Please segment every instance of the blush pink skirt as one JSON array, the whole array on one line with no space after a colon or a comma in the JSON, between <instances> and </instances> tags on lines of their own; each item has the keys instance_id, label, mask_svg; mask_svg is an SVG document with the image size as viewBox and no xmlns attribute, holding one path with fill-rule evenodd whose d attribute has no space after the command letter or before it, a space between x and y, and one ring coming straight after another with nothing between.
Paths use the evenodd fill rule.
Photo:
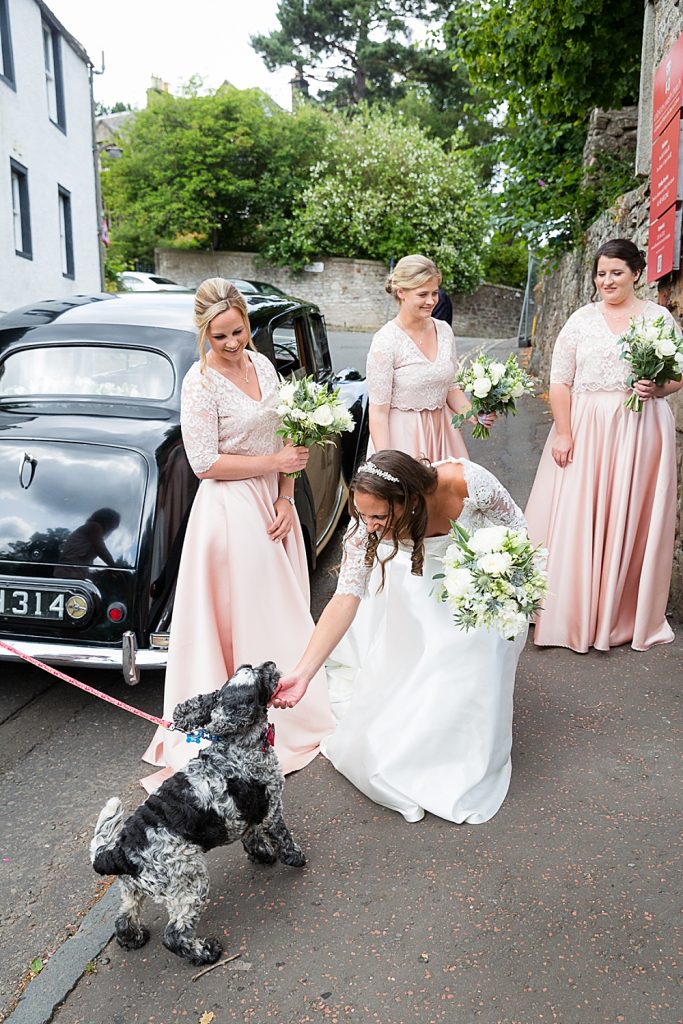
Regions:
<instances>
[{"instance_id":1,"label":"blush pink skirt","mask_svg":"<svg viewBox=\"0 0 683 1024\"><path fill-rule=\"evenodd\" d=\"M176 704L198 694L220 688L239 665L273 660L284 673L294 668L309 640L314 626L309 609L309 583L304 543L299 520L284 542L272 542L265 531L274 520L273 501L277 494L276 474L242 481L202 480L190 514L181 560L174 608L165 684L163 717L170 721ZM275 723L275 748L285 773L302 768L317 755L321 739L334 730L325 673L322 669L311 683L304 698L293 709L269 709L269 719ZM142 758L163 770L141 781L150 792L197 754L199 745L186 742L185 735L159 728Z\"/></svg>"},{"instance_id":2,"label":"blush pink skirt","mask_svg":"<svg viewBox=\"0 0 683 1024\"><path fill-rule=\"evenodd\" d=\"M548 594L536 622L534 640L537 645L563 646L584 654L591 646L601 650L630 642L636 651L673 641L673 633L665 617L672 569L676 507L675 419L665 399L648 400L640 414L624 409L627 391L597 391L572 394L571 420L574 443L573 462L562 470L554 462L551 451L557 433L553 425L545 446L525 513L532 542L548 547Z\"/></svg>"},{"instance_id":3,"label":"blush pink skirt","mask_svg":"<svg viewBox=\"0 0 683 1024\"><path fill-rule=\"evenodd\" d=\"M407 453L416 458L426 458L431 462L444 461L451 457L460 458L470 458L460 431L453 428L451 424L453 413L447 406L437 409L411 410L389 409L389 448ZM374 450L371 440L368 445L368 454L372 454Z\"/></svg>"}]
</instances>

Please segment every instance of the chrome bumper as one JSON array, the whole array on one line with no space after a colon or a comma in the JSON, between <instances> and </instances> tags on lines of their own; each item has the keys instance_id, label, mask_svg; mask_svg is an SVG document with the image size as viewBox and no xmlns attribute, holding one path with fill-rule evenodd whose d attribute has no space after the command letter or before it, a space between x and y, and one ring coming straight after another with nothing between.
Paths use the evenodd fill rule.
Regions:
<instances>
[{"instance_id":1,"label":"chrome bumper","mask_svg":"<svg viewBox=\"0 0 683 1024\"><path fill-rule=\"evenodd\" d=\"M56 666L116 669L122 672L126 683L133 686L140 681L140 669L161 669L166 667L168 651L159 649L137 649L134 633L130 632L125 634L120 648L95 647L46 641L25 641L12 638L7 639L17 650L49 665ZM0 647L0 661L22 661L19 657Z\"/></svg>"}]
</instances>

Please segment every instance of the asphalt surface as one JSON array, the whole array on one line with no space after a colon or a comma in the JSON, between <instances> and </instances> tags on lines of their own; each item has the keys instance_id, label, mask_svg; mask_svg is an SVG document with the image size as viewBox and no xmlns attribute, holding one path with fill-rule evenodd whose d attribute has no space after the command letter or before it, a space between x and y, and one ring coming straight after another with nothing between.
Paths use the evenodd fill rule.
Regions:
<instances>
[{"instance_id":1,"label":"asphalt surface","mask_svg":"<svg viewBox=\"0 0 683 1024\"><path fill-rule=\"evenodd\" d=\"M145 911L152 938L146 948L129 954L110 941L117 898L90 870L86 852L96 815L107 798L117 792L131 809L141 798L139 757L151 730L147 724L20 666L14 675L24 686L0 689L3 806L0 947L1 1006L11 1007L33 957L47 960L7 1020L19 1024L172 1024L355 1022L386 1024L528 1024L679 1023L683 1018L680 999L680 755L683 628L673 644L640 654L628 648L579 656L565 650L526 648L517 677L512 785L498 816L482 826L456 826L429 815L416 825L376 806L352 788L322 757L286 781L285 806L288 823L310 859L305 869L255 868L234 845L208 854L213 892L201 921L201 933L218 936L235 960L202 975L160 945L165 916L151 903ZM523 506L550 421L542 401L526 399L518 416L497 425L489 442L471 442L470 455L496 473ZM132 691L99 672L86 679L154 713L161 709L160 680L148 677ZM326 552L314 579L314 611L318 613L333 588L337 548Z\"/></svg>"}]
</instances>

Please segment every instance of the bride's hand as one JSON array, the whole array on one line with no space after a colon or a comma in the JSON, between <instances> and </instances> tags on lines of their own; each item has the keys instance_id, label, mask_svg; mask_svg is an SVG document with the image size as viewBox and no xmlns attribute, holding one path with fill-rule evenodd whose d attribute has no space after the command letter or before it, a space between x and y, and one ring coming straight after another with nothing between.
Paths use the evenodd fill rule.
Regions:
<instances>
[{"instance_id":1,"label":"bride's hand","mask_svg":"<svg viewBox=\"0 0 683 1024\"><path fill-rule=\"evenodd\" d=\"M278 688L270 702L270 706L277 708L290 708L295 706L299 702L306 692L310 679L302 673L294 672L287 676L283 676L280 680Z\"/></svg>"}]
</instances>

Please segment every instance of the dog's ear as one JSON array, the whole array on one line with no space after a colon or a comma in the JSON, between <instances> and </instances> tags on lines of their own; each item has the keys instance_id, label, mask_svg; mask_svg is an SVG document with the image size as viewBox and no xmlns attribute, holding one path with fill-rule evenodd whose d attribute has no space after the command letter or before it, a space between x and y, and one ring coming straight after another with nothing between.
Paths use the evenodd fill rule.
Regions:
<instances>
[{"instance_id":1,"label":"dog's ear","mask_svg":"<svg viewBox=\"0 0 683 1024\"><path fill-rule=\"evenodd\" d=\"M258 667L260 692L260 702L265 706L267 706L276 690L281 676L281 673L274 662L266 662Z\"/></svg>"},{"instance_id":2,"label":"dog's ear","mask_svg":"<svg viewBox=\"0 0 683 1024\"><path fill-rule=\"evenodd\" d=\"M206 725L209 721L217 700L220 691L217 690L209 694L201 694L177 705L173 713L173 720L175 727L184 732L191 732Z\"/></svg>"}]
</instances>

